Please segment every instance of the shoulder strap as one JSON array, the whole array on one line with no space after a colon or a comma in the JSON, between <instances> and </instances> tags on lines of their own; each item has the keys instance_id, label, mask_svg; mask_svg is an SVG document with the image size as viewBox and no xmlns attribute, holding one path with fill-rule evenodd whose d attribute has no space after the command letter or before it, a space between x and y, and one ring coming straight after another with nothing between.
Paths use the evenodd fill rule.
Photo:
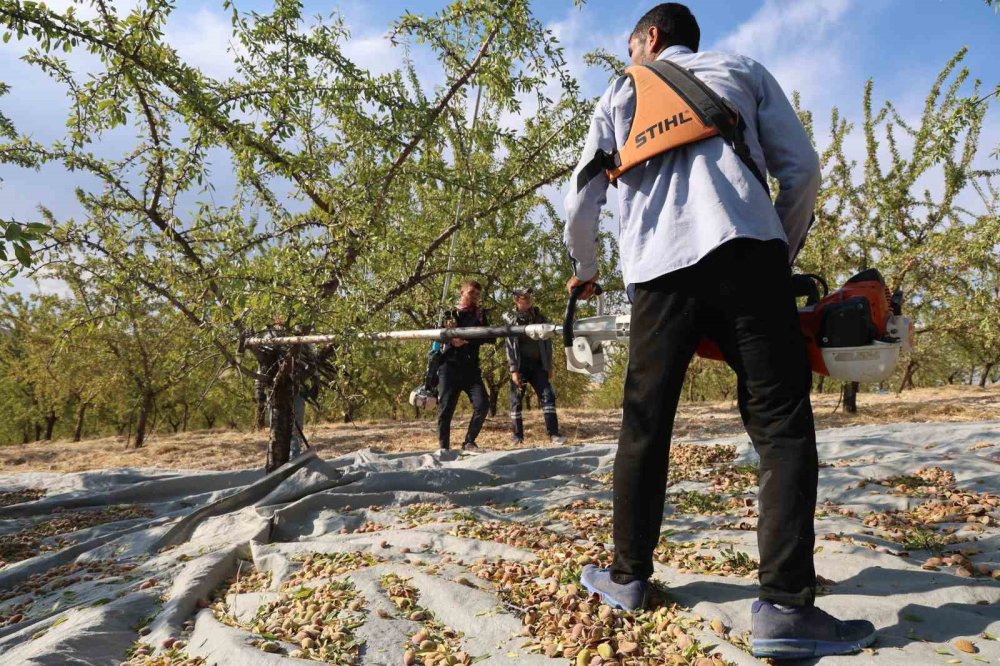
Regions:
<instances>
[{"instance_id":1,"label":"shoulder strap","mask_svg":"<svg viewBox=\"0 0 1000 666\"><path fill-rule=\"evenodd\" d=\"M645 66L652 71L687 103L704 125L715 128L766 191L770 193L766 178L753 159L744 138L746 126L742 116L718 94L688 70L668 60L657 60ZM621 166L621 157L618 152L610 153L599 149L577 176L577 190L582 190L591 180L602 172L615 169Z\"/></svg>"},{"instance_id":2,"label":"shoulder strap","mask_svg":"<svg viewBox=\"0 0 1000 666\"><path fill-rule=\"evenodd\" d=\"M733 107L689 70L666 59L661 59L647 65L680 95L684 98L704 123L714 126L763 187L769 192L767 180L753 159L744 138L746 126L742 116Z\"/></svg>"}]
</instances>

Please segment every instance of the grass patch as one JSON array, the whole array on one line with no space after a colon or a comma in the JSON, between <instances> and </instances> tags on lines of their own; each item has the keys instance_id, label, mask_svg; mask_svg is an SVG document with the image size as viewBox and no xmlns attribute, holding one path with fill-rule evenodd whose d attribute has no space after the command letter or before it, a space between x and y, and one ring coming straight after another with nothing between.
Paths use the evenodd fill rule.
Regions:
<instances>
[{"instance_id":1,"label":"grass patch","mask_svg":"<svg viewBox=\"0 0 1000 666\"><path fill-rule=\"evenodd\" d=\"M669 499L678 512L692 514L709 514L725 512L728 506L721 496L697 491L685 491L671 494Z\"/></svg>"},{"instance_id":2,"label":"grass patch","mask_svg":"<svg viewBox=\"0 0 1000 666\"><path fill-rule=\"evenodd\" d=\"M939 553L948 545L942 536L930 530L919 528L914 528L903 532L903 537L900 542L903 548L908 551L917 550L924 550Z\"/></svg>"}]
</instances>

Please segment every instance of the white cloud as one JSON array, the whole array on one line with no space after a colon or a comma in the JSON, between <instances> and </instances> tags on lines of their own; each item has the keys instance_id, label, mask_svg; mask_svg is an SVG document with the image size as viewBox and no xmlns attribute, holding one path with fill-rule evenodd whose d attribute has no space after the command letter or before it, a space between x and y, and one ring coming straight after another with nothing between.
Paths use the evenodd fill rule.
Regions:
<instances>
[{"instance_id":1,"label":"white cloud","mask_svg":"<svg viewBox=\"0 0 1000 666\"><path fill-rule=\"evenodd\" d=\"M827 109L844 85L851 48L850 42L843 36L851 33L843 28L855 0L768 0L757 12L713 45L711 50L725 51L747 56L759 61L773 73L786 91L799 90L807 107Z\"/></svg>"},{"instance_id":2,"label":"white cloud","mask_svg":"<svg viewBox=\"0 0 1000 666\"><path fill-rule=\"evenodd\" d=\"M190 13L175 13L168 19L165 35L166 41L175 48L180 59L190 65L199 69L209 77L220 79L235 75L236 67L231 43L232 29L229 17L220 11L201 7L197 11Z\"/></svg>"},{"instance_id":3,"label":"white cloud","mask_svg":"<svg viewBox=\"0 0 1000 666\"><path fill-rule=\"evenodd\" d=\"M713 50L724 50L751 56L755 53L771 54L785 52L793 45L794 50L802 50L811 43L822 40L822 34L835 27L843 18L854 0L826 0L822 3L811 0L768 0L752 17L714 45Z\"/></svg>"},{"instance_id":4,"label":"white cloud","mask_svg":"<svg viewBox=\"0 0 1000 666\"><path fill-rule=\"evenodd\" d=\"M374 75L384 74L399 68L402 64L403 52L401 48L394 47L390 41L387 33L369 33L358 36L353 35L342 44L344 54L359 67L368 71Z\"/></svg>"}]
</instances>

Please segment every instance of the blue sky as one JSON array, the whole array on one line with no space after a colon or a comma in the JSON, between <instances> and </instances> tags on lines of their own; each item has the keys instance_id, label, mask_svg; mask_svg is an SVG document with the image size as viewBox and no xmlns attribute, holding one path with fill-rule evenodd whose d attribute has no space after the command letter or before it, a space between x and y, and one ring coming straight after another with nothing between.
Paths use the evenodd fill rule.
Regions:
<instances>
[{"instance_id":1,"label":"blue sky","mask_svg":"<svg viewBox=\"0 0 1000 666\"><path fill-rule=\"evenodd\" d=\"M961 46L970 47L966 65L989 91L1000 82L1000 17L979 0L693 0L688 3L702 27L702 50L724 50L752 56L770 69L789 93L799 89L805 107L816 113L820 146L825 144L823 133L831 107L837 104L850 120L859 121L862 89L867 77L876 79L875 102L890 98L906 117L919 117L925 95L937 72ZM608 76L584 67L582 55L602 46L625 57L627 35L650 3L591 0L578 9L571 0L533 1L535 15L557 35L586 94L599 95ZM61 136L67 106L62 89L18 60L28 45L13 41L0 47L0 79L13 87L11 95L0 99L0 108L23 131L45 141ZM337 2L305 0L307 14L341 12L353 34L346 51L360 66L378 70L389 66L399 56L384 37L389 24L405 10L431 14L445 3L431 0L388 0ZM231 71L226 51L229 23L219 1L179 0L166 34L182 56L211 74L224 75ZM35 173L0 165L0 217L31 220L39 203L52 208L58 216L76 213L73 189L87 180L54 167ZM1000 166L986 155L1000 140L1000 103L994 102L983 136L982 166ZM269 2L235 1L241 9L267 9ZM50 7L68 6L73 0L48 0ZM848 148L861 158L860 136ZM114 153L118 141L113 138L105 143ZM32 288L21 280L17 289ZM117 0L116 5L127 6L129 0ZM232 177L219 170L219 178Z\"/></svg>"}]
</instances>

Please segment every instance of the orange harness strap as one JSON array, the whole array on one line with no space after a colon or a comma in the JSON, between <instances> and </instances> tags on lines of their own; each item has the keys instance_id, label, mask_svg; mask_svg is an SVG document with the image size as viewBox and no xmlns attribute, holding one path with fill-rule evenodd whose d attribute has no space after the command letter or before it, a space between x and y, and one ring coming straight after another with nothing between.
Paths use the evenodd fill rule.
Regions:
<instances>
[{"instance_id":1,"label":"orange harness strap","mask_svg":"<svg viewBox=\"0 0 1000 666\"><path fill-rule=\"evenodd\" d=\"M629 169L667 151L716 136L721 136L736 153L764 188L768 190L767 181L751 157L744 139L745 124L735 109L688 70L668 60L657 60L649 64L629 67L625 73L632 81L636 96L634 113L629 134L622 148L610 154L600 149L577 177L578 191L603 170L612 184Z\"/></svg>"}]
</instances>

